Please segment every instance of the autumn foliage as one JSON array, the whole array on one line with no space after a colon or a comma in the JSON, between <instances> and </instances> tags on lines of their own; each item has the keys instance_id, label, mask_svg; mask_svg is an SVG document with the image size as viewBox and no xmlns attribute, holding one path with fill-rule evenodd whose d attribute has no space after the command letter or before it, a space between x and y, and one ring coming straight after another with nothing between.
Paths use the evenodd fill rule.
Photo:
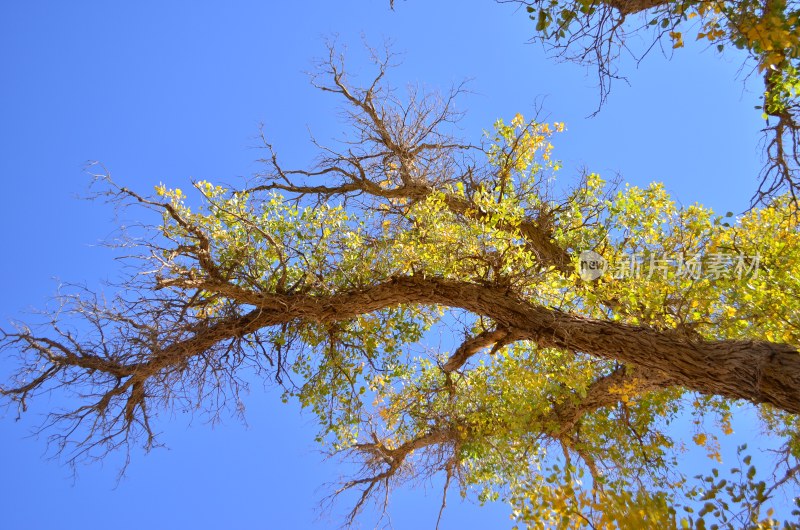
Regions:
<instances>
[{"instance_id":1,"label":"autumn foliage","mask_svg":"<svg viewBox=\"0 0 800 530\"><path fill-rule=\"evenodd\" d=\"M436 475L466 496L507 501L519 526L665 528L679 524L700 528L712 523L776 527L772 507L798 478L800 390L800 285L793 264L800 262L797 206L788 193L740 216L714 212L698 203L679 207L659 183L643 188L616 185L593 173L562 177L553 146L564 124L529 121L520 115L497 121L489 134L466 141L451 136L456 90L446 96L414 92L400 97L384 84L389 57L377 61L373 83L355 87L334 50L314 84L342 101L349 123L344 143L320 147L317 165L306 169L286 169L271 144L266 144L265 172L237 189L202 180L186 191L160 183L152 194L132 192L100 174L101 195L123 207L157 212L161 220L123 241L135 271L112 302L84 291L67 294L44 325L20 323L2 335L2 352L19 356L19 370L4 381L1 394L24 410L28 401L48 392L67 392L77 400L74 409L53 413L47 421L57 448L69 459L100 458L110 450L157 443L154 416L173 407L237 412L244 371L253 370L280 385L285 400L297 400L319 420L319 443L329 452L353 458L363 466L334 493L355 493L349 521L370 501L384 502L386 493L400 483ZM740 467L718 466L722 447L740 415L756 416L778 452L774 475L757 470L746 448L740 448ZM698 446L714 467L698 478L677 466L685 449ZM610 264L597 279L582 278L580 255L592 250ZM673 427L682 421L692 432L682 437Z\"/></svg>"}]
</instances>

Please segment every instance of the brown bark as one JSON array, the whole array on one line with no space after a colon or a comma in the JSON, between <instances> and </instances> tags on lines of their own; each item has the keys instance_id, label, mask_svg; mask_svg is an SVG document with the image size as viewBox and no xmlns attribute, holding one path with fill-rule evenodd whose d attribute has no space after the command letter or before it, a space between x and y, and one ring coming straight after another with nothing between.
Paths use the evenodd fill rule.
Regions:
<instances>
[{"instance_id":1,"label":"brown bark","mask_svg":"<svg viewBox=\"0 0 800 530\"><path fill-rule=\"evenodd\" d=\"M327 296L262 294L249 293L242 302L257 305L264 313L259 322L274 324L300 319L322 322L332 322L402 304L432 304L460 308L492 319L504 328L513 329L518 340L530 340L542 347L562 348L634 365L653 372L654 377L669 379L672 383L700 393L769 404L787 412L800 413L800 353L790 345L750 340L727 340L711 341L689 338L683 334L616 322L592 319L529 303L491 286L434 278L409 276L395 278L368 288ZM258 325L252 314L243 317L243 332L248 332ZM198 339L198 347L206 342ZM214 290L213 284L203 287Z\"/></svg>"},{"instance_id":2,"label":"brown bark","mask_svg":"<svg viewBox=\"0 0 800 530\"><path fill-rule=\"evenodd\" d=\"M499 345L510 343L516 339L510 331L503 329L497 329L489 331L485 331L464 341L454 352L442 368L444 372L449 373L457 370L463 366L469 358L485 348L490 346L494 349Z\"/></svg>"},{"instance_id":3,"label":"brown bark","mask_svg":"<svg viewBox=\"0 0 800 530\"><path fill-rule=\"evenodd\" d=\"M190 338L152 353L147 360L136 364L122 364L88 355L65 355L66 347L48 339L29 336L18 338L40 350L47 350L54 365L82 367L129 377L125 387L144 380L160 371L204 352L222 341L239 338L261 329L294 321L335 322L402 304L432 304L463 309L492 319L502 329L513 330L513 340L530 340L542 347L562 348L636 366L643 378L658 382L657 386L677 385L705 394L769 404L790 413L800 413L800 353L790 345L750 340L728 340L710 341L688 337L676 332L588 318L525 302L502 290L491 286L418 276L403 276L363 289L323 296L300 294L262 294L212 282L200 282L197 287L225 294L240 303L256 306L254 310L242 316L198 327ZM507 337L495 331L468 342L452 362L454 369L479 350ZM24 393L25 388L3 389L7 395Z\"/></svg>"},{"instance_id":4,"label":"brown bark","mask_svg":"<svg viewBox=\"0 0 800 530\"><path fill-rule=\"evenodd\" d=\"M616 9L623 15L635 14L646 10L666 4L668 2L664 0L605 0L604 3Z\"/></svg>"}]
</instances>

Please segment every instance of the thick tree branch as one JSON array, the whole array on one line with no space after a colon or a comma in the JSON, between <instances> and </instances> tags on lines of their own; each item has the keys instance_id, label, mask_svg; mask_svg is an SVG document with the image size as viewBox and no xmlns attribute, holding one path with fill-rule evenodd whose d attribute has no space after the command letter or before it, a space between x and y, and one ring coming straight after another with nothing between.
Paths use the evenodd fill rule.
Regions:
<instances>
[{"instance_id":1,"label":"thick tree branch","mask_svg":"<svg viewBox=\"0 0 800 530\"><path fill-rule=\"evenodd\" d=\"M728 340L716 341L689 340L682 334L616 322L592 319L528 303L490 286L435 278L409 276L396 278L367 288L326 296L249 293L238 300L235 293L225 292L238 302L256 305L256 309L245 315L208 327L199 327L191 338L164 348L138 367L151 373L192 355L196 355L221 341L246 335L265 327L293 321L334 322L404 304L432 304L462 309L490 318L502 326L514 330L520 340L531 340L540 346L566 349L638 366L667 376L676 384L697 392L769 404L787 412L800 413L800 355L794 347L761 341ZM216 283L200 284L203 289L214 290ZM77 365L78 361L66 356L63 362ZM5 389L4 394L13 394L16 389Z\"/></svg>"},{"instance_id":2,"label":"thick tree branch","mask_svg":"<svg viewBox=\"0 0 800 530\"><path fill-rule=\"evenodd\" d=\"M768 403L787 412L800 413L800 353L792 346L762 341L740 340L705 341L688 339L682 334L616 322L592 319L528 303L488 286L442 279L413 277L397 277L390 281L366 289L327 297L272 295L258 295L259 306L266 310L281 311L285 319L306 318L320 321L342 319L400 304L433 304L464 309L490 318L503 326L518 330L521 339L534 341L540 346L566 349L635 365L668 375L675 383L695 391L759 403Z\"/></svg>"},{"instance_id":3,"label":"thick tree branch","mask_svg":"<svg viewBox=\"0 0 800 530\"><path fill-rule=\"evenodd\" d=\"M482 332L476 336L468 338L456 349L442 368L445 373L453 372L461 368L468 360L471 357L487 347L492 347L492 353L505 345L518 340L512 331L505 329L496 329Z\"/></svg>"}]
</instances>

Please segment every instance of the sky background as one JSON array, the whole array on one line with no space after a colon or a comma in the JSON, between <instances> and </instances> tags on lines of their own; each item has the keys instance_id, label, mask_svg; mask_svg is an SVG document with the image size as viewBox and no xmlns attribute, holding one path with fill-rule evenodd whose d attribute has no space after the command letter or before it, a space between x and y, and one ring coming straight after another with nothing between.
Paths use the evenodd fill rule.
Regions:
<instances>
[{"instance_id":1,"label":"sky background","mask_svg":"<svg viewBox=\"0 0 800 530\"><path fill-rule=\"evenodd\" d=\"M107 206L78 199L88 192L87 160L100 160L118 182L147 194L158 182L187 189L191 180L234 182L259 171L259 124L288 165L304 165L313 155L307 135L328 140L342 128L335 99L310 87L308 75L330 37L351 51L351 71L368 78L361 39L377 46L388 38L404 61L390 76L396 85L415 84L442 90L471 78L458 107L468 113L460 124L465 138L476 142L498 117L510 119L516 112L566 122L567 132L555 139L555 156L565 163L560 179L567 185L582 167L641 186L657 179L682 203L702 202L720 212L745 210L756 187L760 164L757 78L748 83L740 54L720 55L690 42L670 60L657 49L640 64L625 58L620 64L630 83L617 82L599 116L587 118L597 107L599 94L593 71L549 58L540 45L528 44L534 28L524 13L488 0L399 0L393 13L385 0L324 2L207 1L72 2L0 1L0 159L2 255L0 262L0 316L4 324L46 304L62 280L95 286L122 273L112 254L97 243L115 231L113 213ZM0 418L0 526L6 528L191 528L329 528L338 518L319 514L318 503L346 468L321 457L313 441L315 430L311 416L280 402L278 393L255 386L247 399L247 426L233 418L212 428L200 418L162 417L158 426L169 449L135 455L126 477L117 484L118 459L79 468L77 480L57 461L43 459L46 440L27 438L39 412L59 406L59 395L38 403L17 423L13 409ZM432 527L438 510L439 491L423 483L416 491L400 490L391 501L394 528ZM504 527L508 516L504 506L479 507L451 499L442 528Z\"/></svg>"}]
</instances>

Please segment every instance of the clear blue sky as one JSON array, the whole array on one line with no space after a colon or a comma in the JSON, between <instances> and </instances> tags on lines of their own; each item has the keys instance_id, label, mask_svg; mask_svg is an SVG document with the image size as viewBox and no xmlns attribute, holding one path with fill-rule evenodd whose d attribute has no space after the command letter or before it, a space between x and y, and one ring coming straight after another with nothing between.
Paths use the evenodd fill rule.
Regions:
<instances>
[{"instance_id":1,"label":"clear blue sky","mask_svg":"<svg viewBox=\"0 0 800 530\"><path fill-rule=\"evenodd\" d=\"M599 99L592 71L548 59L540 45L525 44L534 29L523 13L487 0L398 1L393 13L385 0L289 2L243 1L84 2L36 1L0 3L0 146L0 178L5 198L0 209L3 255L0 265L0 317L5 322L44 305L61 281L98 283L121 273L109 252L96 244L115 229L110 209L75 198L88 190L84 162L99 159L120 183L147 192L158 182L185 188L192 178L231 182L258 171L256 141L260 122L284 158L300 164L309 157L308 130L323 139L335 134L340 124L332 97L311 89L306 74L332 34L354 51L353 71L361 70L361 37L374 44L390 38L405 61L391 76L401 86L408 82L442 89L469 77L471 93L459 101L468 113L462 124L464 136L475 141L497 118L532 113L540 102L547 118L566 122L569 131L556 140L556 156L565 162L564 180L583 167L639 185L660 179L682 203L701 202L723 212L744 210L755 187L759 163L758 84L743 84L740 56L725 57L692 45L669 61L657 50L640 65L623 62L631 84L616 83L607 105L596 118L587 119ZM248 426L232 419L215 428L182 415L164 416L158 424L170 449L135 455L127 477L116 487L117 461L80 468L77 482L60 463L42 459L46 441L25 438L36 419L30 415L15 423L13 410L0 420L0 528L329 528L335 521L318 518L318 503L343 470L334 462L323 462L313 442L313 419L280 402L276 393L255 386L246 401ZM424 484L417 492L400 491L392 502L392 521L397 529L433 526L440 492ZM443 528L503 527L508 519L504 506L481 508L452 499ZM59 406L59 395L34 407L35 411Z\"/></svg>"}]
</instances>

